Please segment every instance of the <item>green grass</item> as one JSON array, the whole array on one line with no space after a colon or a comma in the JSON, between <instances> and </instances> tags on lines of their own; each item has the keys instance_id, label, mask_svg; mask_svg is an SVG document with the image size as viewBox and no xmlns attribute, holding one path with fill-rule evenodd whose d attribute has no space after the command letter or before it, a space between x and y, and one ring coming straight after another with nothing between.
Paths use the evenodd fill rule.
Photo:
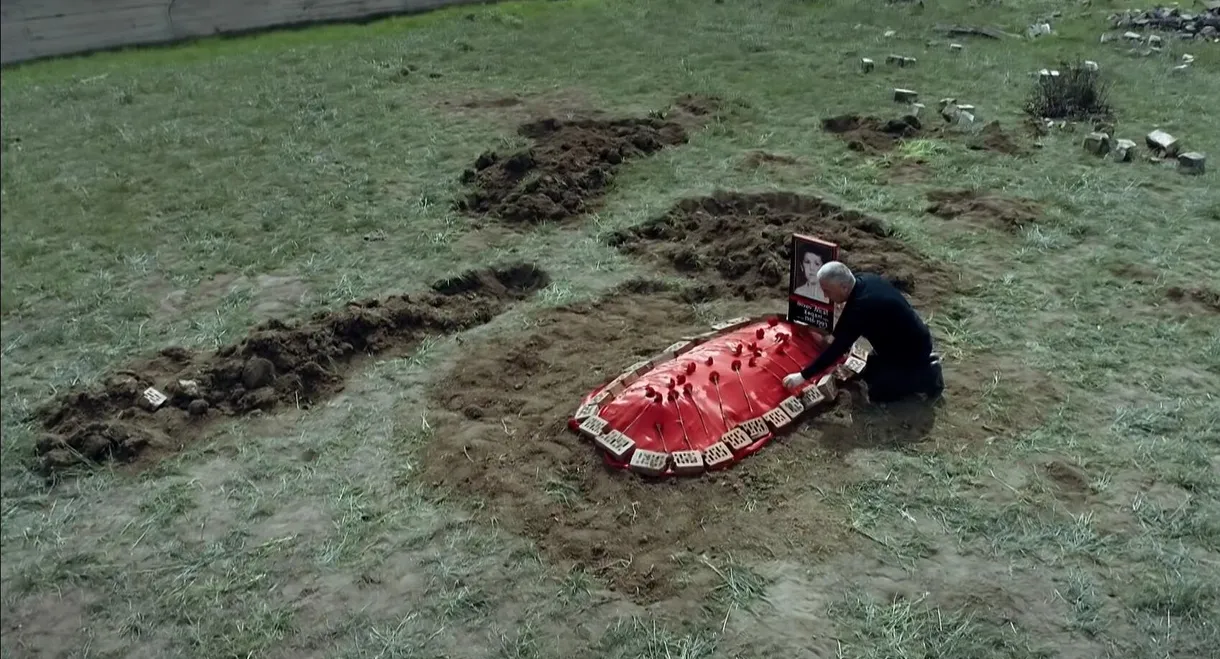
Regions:
<instances>
[{"instance_id":1,"label":"green grass","mask_svg":"<svg viewBox=\"0 0 1220 659\"><path fill-rule=\"evenodd\" d=\"M1171 42L1164 57L1129 57L1121 46L1096 43L1114 3L1073 6L1039 0L899 4L580 0L469 7L357 26L335 26L43 62L11 68L3 75L0 382L4 655L204 657L686 657L792 655L808 649L841 657L1043 657L1069 646L1085 657L1209 656L1220 643L1214 612L1220 603L1220 403L1220 342L1215 316L1166 301L1168 286L1219 287L1220 192L1215 173L1185 178L1170 167L1097 161L1079 148L1086 128L1049 134L1029 158L997 156L947 141L917 140L884 157L863 157L820 130L820 118L843 112L895 115L891 87L912 86L928 103L952 95L1026 142L1021 109L1037 69L1078 58L1095 59L1112 82L1118 136L1137 140L1157 126L1216 159L1220 142L1210 120L1220 92L1215 49ZM780 565L764 554L686 559L691 594L645 608L600 583L591 566L552 564L524 531L485 516L481 501L440 495L419 473L438 416L424 389L483 335L532 331L538 310L599 296L622 280L652 273L604 244L606 235L663 213L675 200L719 189L789 189L884 217L911 246L962 275L963 292L931 316L932 329L954 365L979 367L974 425L1000 428L965 446L939 426L928 446L856 449L843 463L844 486L808 488L836 510L854 543L848 553ZM241 337L269 302L288 303L297 317L354 299L415 290L440 277L512 257L534 260L552 275L552 286L483 329L423 342L413 354L369 363L339 396L311 411L229 423L139 475L104 466L51 486L29 469L38 432L26 417L41 402L168 344L209 349ZM521 146L512 115L453 110L442 102L515 93L526 99L565 98L615 114L642 115L687 92L725 98L727 111L684 145L623 167L602 209L580 221L523 232L481 232L451 209L461 171L483 150ZM1034 199L1047 211L1039 223L1013 235L925 216L927 190L965 186ZM1012 33L1056 9L1055 34L1035 41L960 38L966 53L952 56L936 23L997 24ZM556 507L571 511L584 499L580 476L556 470L539 478ZM1052 459L1075 465L1087 476L1088 493L1066 493L1041 467ZM915 68L858 74L856 59L894 53L919 57ZM957 563L1005 583L1017 604L970 599L980 581ZM751 149L783 153L803 163L793 171L738 166ZM291 277L304 294L270 301L257 276ZM885 165L925 160L925 181L890 183ZM777 576L811 583L807 603L775 596ZM602 514L632 521L649 501L626 501ZM1187 78L1165 75L1183 51L1198 58ZM769 505L762 483L740 501L750 512ZM710 322L732 305L716 300L695 310ZM1055 389L1044 409L1031 409L1040 385ZM891 598L894 584L929 597Z\"/></svg>"}]
</instances>

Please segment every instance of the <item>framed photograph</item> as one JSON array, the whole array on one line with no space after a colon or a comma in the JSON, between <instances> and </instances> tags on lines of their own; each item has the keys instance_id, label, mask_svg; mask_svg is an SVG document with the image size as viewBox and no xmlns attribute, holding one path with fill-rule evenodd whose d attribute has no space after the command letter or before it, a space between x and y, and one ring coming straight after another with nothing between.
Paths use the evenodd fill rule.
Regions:
<instances>
[{"instance_id":1,"label":"framed photograph","mask_svg":"<svg viewBox=\"0 0 1220 659\"><path fill-rule=\"evenodd\" d=\"M825 295L817 280L817 271L827 262L839 260L839 245L805 235L795 234L792 237L789 296L789 321L811 325L829 332L833 328L834 306Z\"/></svg>"}]
</instances>

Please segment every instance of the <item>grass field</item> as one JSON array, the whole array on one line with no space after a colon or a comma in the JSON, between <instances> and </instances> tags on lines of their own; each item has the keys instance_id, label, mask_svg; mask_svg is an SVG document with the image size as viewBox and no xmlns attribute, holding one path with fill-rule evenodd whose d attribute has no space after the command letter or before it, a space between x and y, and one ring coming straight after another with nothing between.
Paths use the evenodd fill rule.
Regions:
<instances>
[{"instance_id":1,"label":"grass field","mask_svg":"<svg viewBox=\"0 0 1220 659\"><path fill-rule=\"evenodd\" d=\"M1036 137L1021 112L1035 70L1075 58L1096 60L1112 84L1117 136L1137 140L1158 126L1199 151L1220 158L1215 108L1220 98L1220 45L1167 41L1165 52L1144 58L1097 39L1118 3L1004 0L910 3L576 0L499 4L383 21L43 62L8 69L3 76L2 657L874 657L879 658L1220 657L1220 314L1205 296L1220 291L1220 191L1215 172L1185 177L1171 165L1097 159L1080 149L1087 125ZM476 422L454 412L435 392L480 353L490 360L531 337L552 341L544 375L579 393L602 382L562 329L582 322L583 337L628 318L670 317L674 326L782 306L783 300L715 299L692 307L643 296L637 304L616 286L641 277L680 279L610 247L605 238L716 190L800 192L874 215L954 282L952 292L924 311L949 362L950 389L943 411L916 442L898 441L910 431L867 413L806 421L788 437L706 483L649 484L601 469L593 449L574 435L544 431L564 419L546 410ZM49 482L37 469L35 408L171 344L205 352L237 341L266 318L304 318L352 300L422 290L441 277L518 259L549 272L549 286L476 329L430 337L402 353L366 358L339 394L312 407L223 420L183 448L131 466L105 462ZM516 125L546 115L646 116L684 94L719 97L723 110L691 131L689 143L625 163L595 213L540 227L510 226L453 211L462 173L483 152L525 146ZM968 149L957 139L912 140L883 155L860 154L821 129L821 118L848 112L893 117L892 87L917 88L930 108L944 95L975 104L980 124L994 120L1027 149L1022 156ZM1019 229L925 214L928 191L967 188L1036 203L1041 217ZM961 55L933 27L942 23L997 25L1011 33L1056 10L1055 34L1036 39L960 37ZM608 567L559 547L584 531L614 535L608 519L622 521L626 560ZM497 455L546 449L568 457L496 477ZM728 508L686 509L711 490L732 487L741 499ZM709 537L665 539L666 520L688 517ZM679 338L633 325L645 354ZM667 581L647 591L626 586L653 575L644 555ZM886 67L890 52L919 58L915 68ZM1185 76L1167 74L1185 51L1197 57ZM479 451L446 463L456 440ZM878 70L862 76L858 58L877 59ZM478 477L449 481L450 466Z\"/></svg>"}]
</instances>

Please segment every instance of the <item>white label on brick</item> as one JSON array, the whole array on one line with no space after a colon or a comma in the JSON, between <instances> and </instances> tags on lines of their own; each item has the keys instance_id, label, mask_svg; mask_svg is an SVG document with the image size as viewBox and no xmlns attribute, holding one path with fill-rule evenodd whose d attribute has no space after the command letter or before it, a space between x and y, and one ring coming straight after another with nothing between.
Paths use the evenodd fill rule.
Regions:
<instances>
[{"instance_id":1,"label":"white label on brick","mask_svg":"<svg viewBox=\"0 0 1220 659\"><path fill-rule=\"evenodd\" d=\"M594 442L605 451L620 460L624 459L635 447L635 442L618 430L614 430L609 433L595 437Z\"/></svg>"},{"instance_id":2,"label":"white label on brick","mask_svg":"<svg viewBox=\"0 0 1220 659\"><path fill-rule=\"evenodd\" d=\"M762 417L764 419L774 427L778 429L784 427L790 423L792 419L783 409L777 407L765 413Z\"/></svg>"},{"instance_id":3,"label":"white label on brick","mask_svg":"<svg viewBox=\"0 0 1220 659\"><path fill-rule=\"evenodd\" d=\"M150 387L142 392L143 399L148 402L154 410L158 409L161 406L168 400L164 394L153 387Z\"/></svg>"},{"instance_id":4,"label":"white label on brick","mask_svg":"<svg viewBox=\"0 0 1220 659\"><path fill-rule=\"evenodd\" d=\"M866 359L869 354L869 350L862 342L858 341L851 347L850 354L861 359Z\"/></svg>"},{"instance_id":5,"label":"white label on brick","mask_svg":"<svg viewBox=\"0 0 1220 659\"><path fill-rule=\"evenodd\" d=\"M603 389L603 390L590 399L590 403L599 405L612 397L609 391Z\"/></svg>"},{"instance_id":6,"label":"white label on brick","mask_svg":"<svg viewBox=\"0 0 1220 659\"><path fill-rule=\"evenodd\" d=\"M655 452L642 449L638 449L633 453L629 464L631 469L637 472L655 476L663 474L668 466L669 455L664 453Z\"/></svg>"},{"instance_id":7,"label":"white label on brick","mask_svg":"<svg viewBox=\"0 0 1220 659\"><path fill-rule=\"evenodd\" d=\"M579 427L581 432L591 438L595 438L603 434L608 425L608 421L598 416L592 416L584 420Z\"/></svg>"},{"instance_id":8,"label":"white label on brick","mask_svg":"<svg viewBox=\"0 0 1220 659\"><path fill-rule=\"evenodd\" d=\"M703 458L706 468L710 469L732 461L733 455L729 448L722 442L718 442L713 444L703 451Z\"/></svg>"},{"instance_id":9,"label":"white label on brick","mask_svg":"<svg viewBox=\"0 0 1220 659\"><path fill-rule=\"evenodd\" d=\"M854 356L850 356L845 363L846 368L854 373L859 374L864 370L866 363L864 360Z\"/></svg>"},{"instance_id":10,"label":"white label on brick","mask_svg":"<svg viewBox=\"0 0 1220 659\"><path fill-rule=\"evenodd\" d=\"M759 417L747 421L740 426L752 439L756 440L766 436L769 431L766 421L763 418Z\"/></svg>"},{"instance_id":11,"label":"white label on brick","mask_svg":"<svg viewBox=\"0 0 1220 659\"><path fill-rule=\"evenodd\" d=\"M736 451L741 451L753 442L747 432L740 427L736 427L723 435L721 439L722 442Z\"/></svg>"},{"instance_id":12,"label":"white label on brick","mask_svg":"<svg viewBox=\"0 0 1220 659\"><path fill-rule=\"evenodd\" d=\"M600 408L598 404L590 402L580 407L576 412L573 418L578 421L583 421L588 418L595 415L599 412Z\"/></svg>"},{"instance_id":13,"label":"white label on brick","mask_svg":"<svg viewBox=\"0 0 1220 659\"><path fill-rule=\"evenodd\" d=\"M804 410L804 406L800 400L795 397L790 397L780 402L779 407L785 411L788 415L794 419L798 417Z\"/></svg>"}]
</instances>

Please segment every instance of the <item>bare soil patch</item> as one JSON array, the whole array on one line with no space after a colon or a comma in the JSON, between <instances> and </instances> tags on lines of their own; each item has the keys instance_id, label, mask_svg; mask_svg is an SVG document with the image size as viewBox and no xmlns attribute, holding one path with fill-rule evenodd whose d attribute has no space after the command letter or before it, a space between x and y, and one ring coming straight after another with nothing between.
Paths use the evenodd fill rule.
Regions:
<instances>
[{"instance_id":1,"label":"bare soil patch","mask_svg":"<svg viewBox=\"0 0 1220 659\"><path fill-rule=\"evenodd\" d=\"M935 190L926 194L931 204L926 208L926 212L945 219L961 219L985 225L1013 231L1035 223L1042 214L1040 207L1035 201L1006 197L979 190Z\"/></svg>"},{"instance_id":2,"label":"bare soil patch","mask_svg":"<svg viewBox=\"0 0 1220 659\"><path fill-rule=\"evenodd\" d=\"M1173 286L1166 289L1165 296L1169 300L1198 308L1211 313L1220 313L1220 292L1202 287L1184 287Z\"/></svg>"},{"instance_id":3,"label":"bare soil patch","mask_svg":"<svg viewBox=\"0 0 1220 659\"><path fill-rule=\"evenodd\" d=\"M791 251L791 234L800 231L841 245L841 259L855 270L883 275L920 304L935 304L955 288L949 272L911 249L881 220L816 198L781 192L751 194L718 192L709 197L682 200L663 215L644 224L612 235L609 242L628 254L659 263L700 280L709 296L723 292L748 300L771 296L786 297Z\"/></svg>"},{"instance_id":4,"label":"bare soil patch","mask_svg":"<svg viewBox=\"0 0 1220 659\"><path fill-rule=\"evenodd\" d=\"M977 394L1001 368L995 363L962 364L946 370L948 406L898 405L883 409L867 405L856 387L846 387L828 411L804 420L757 455L729 469L694 479L648 480L606 467L590 443L567 430L566 421L583 395L637 359L652 354L682 336L706 330L682 292L638 281L599 301L540 312L528 333L495 338L466 350L450 372L437 380L429 394L441 412L422 461L426 481L480 502L478 514L531 539L559 569L581 568L639 603L699 601L716 580L700 557L814 562L861 541L849 530L844 513L827 500L825 493L866 476L852 465L851 454L860 448L897 447L932 450L945 443L981 442L995 430L980 422L984 406ZM1041 398L1022 403L1019 419L1036 418Z\"/></svg>"},{"instance_id":5,"label":"bare soil patch","mask_svg":"<svg viewBox=\"0 0 1220 659\"><path fill-rule=\"evenodd\" d=\"M1000 124L994 121L986 125L976 134L954 131L937 120L923 120L911 115L890 119L852 114L847 114L823 119L822 124L823 130L836 135L847 143L849 149L868 154L881 154L897 148L903 141L914 139L946 139L963 141L971 150L981 150L1013 155L1021 155L1026 151L1017 141L1005 132Z\"/></svg>"},{"instance_id":6,"label":"bare soil patch","mask_svg":"<svg viewBox=\"0 0 1220 659\"><path fill-rule=\"evenodd\" d=\"M780 168L801 166L801 162L798 158L791 156L758 150L754 150L749 152L744 156L739 164L739 169L746 170L754 170L766 168Z\"/></svg>"},{"instance_id":7,"label":"bare soil patch","mask_svg":"<svg viewBox=\"0 0 1220 659\"><path fill-rule=\"evenodd\" d=\"M519 127L518 132L533 141L532 147L508 154L489 151L479 156L473 167L463 172L462 181L473 189L456 203L458 209L475 215L489 215L511 223L534 224L547 221L557 221L584 213L594 207L611 183L615 170L627 160L642 157L688 141L687 128L679 120L654 116L646 118L588 118L564 120L551 117L529 122ZM711 100L684 96L675 105L671 113L688 117L710 113Z\"/></svg>"},{"instance_id":8,"label":"bare soil patch","mask_svg":"<svg viewBox=\"0 0 1220 659\"><path fill-rule=\"evenodd\" d=\"M299 324L273 320L257 325L243 341L206 354L173 347L108 375L99 386L63 394L41 407L34 415L46 433L36 445L41 467L50 473L66 467L108 460L131 462L151 450L171 450L202 434L210 420L272 409L282 404L307 406L340 391L353 361L361 355L408 349L426 336L454 332L488 322L512 304L549 283L548 275L532 266L522 264L469 272L458 278L436 282L427 293L351 302L342 310L320 313ZM141 394L150 385L168 395L168 401L154 412L147 408Z\"/></svg>"}]
</instances>

